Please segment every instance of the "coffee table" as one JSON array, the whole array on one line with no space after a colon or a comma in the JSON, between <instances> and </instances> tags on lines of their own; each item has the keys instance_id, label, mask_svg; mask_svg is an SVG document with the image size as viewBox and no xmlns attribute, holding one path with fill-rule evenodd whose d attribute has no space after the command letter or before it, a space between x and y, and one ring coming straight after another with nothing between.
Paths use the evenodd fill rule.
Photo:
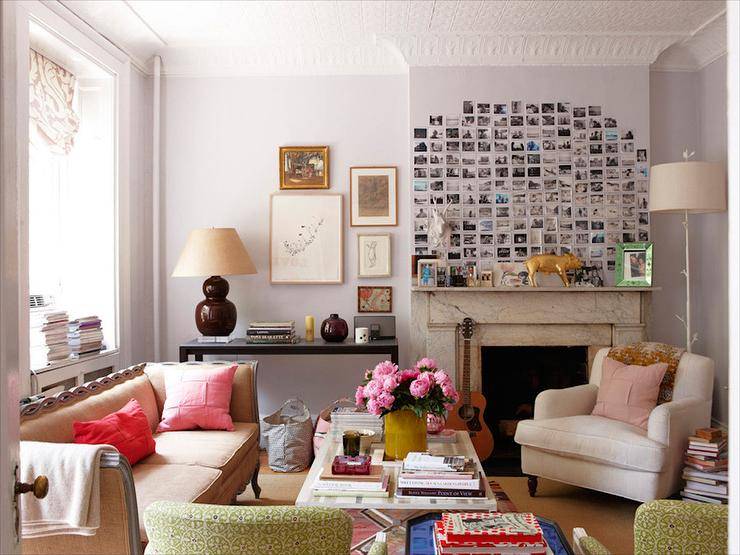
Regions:
<instances>
[{"instance_id":1,"label":"coffee table","mask_svg":"<svg viewBox=\"0 0 740 555\"><path fill-rule=\"evenodd\" d=\"M341 442L335 441L327 437L317 455L306 478L295 503L296 506L312 506L333 507L345 509L361 509L398 510L399 522L403 522L420 514L432 511L495 511L497 507L496 499L485 477L482 466L467 432L457 431L454 442L429 442L428 449L430 453L437 455L462 455L473 460L476 467L484 478L485 490L485 497L464 499L430 498L431 497L398 498L395 494L397 478L402 466L402 461L383 461L383 444L373 444L370 449L372 456L372 464L382 464L390 478L389 482L390 494L388 498L365 497L328 497L314 495L312 488L323 468L332 461L335 455L343 453Z\"/></svg>"}]
</instances>

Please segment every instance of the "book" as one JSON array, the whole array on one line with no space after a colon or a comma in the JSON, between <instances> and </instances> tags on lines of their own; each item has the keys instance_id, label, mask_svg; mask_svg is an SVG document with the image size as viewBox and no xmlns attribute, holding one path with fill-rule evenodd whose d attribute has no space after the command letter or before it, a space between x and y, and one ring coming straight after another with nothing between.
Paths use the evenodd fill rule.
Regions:
<instances>
[{"instance_id":1,"label":"book","mask_svg":"<svg viewBox=\"0 0 740 555\"><path fill-rule=\"evenodd\" d=\"M713 481L728 481L728 471L708 472L703 472L703 471L690 468L685 468L683 472L684 477L691 477L691 479L695 479L700 478L709 479Z\"/></svg>"},{"instance_id":2,"label":"book","mask_svg":"<svg viewBox=\"0 0 740 555\"><path fill-rule=\"evenodd\" d=\"M403 461L403 470L460 470L464 468L466 461L466 457L457 455L449 456L437 456L419 452L410 452Z\"/></svg>"},{"instance_id":3,"label":"book","mask_svg":"<svg viewBox=\"0 0 740 555\"><path fill-rule=\"evenodd\" d=\"M707 469L712 468L723 469L727 467L727 459L706 459L699 457L690 455L685 458L685 463Z\"/></svg>"},{"instance_id":4,"label":"book","mask_svg":"<svg viewBox=\"0 0 740 555\"><path fill-rule=\"evenodd\" d=\"M386 490L372 491L337 490L314 490L314 495L320 497L358 497L381 498L385 498L389 497L389 493L387 489Z\"/></svg>"},{"instance_id":5,"label":"book","mask_svg":"<svg viewBox=\"0 0 740 555\"><path fill-rule=\"evenodd\" d=\"M196 339L200 343L216 343L223 344L228 343L234 339L233 335L228 336L200 336Z\"/></svg>"},{"instance_id":6,"label":"book","mask_svg":"<svg viewBox=\"0 0 740 555\"><path fill-rule=\"evenodd\" d=\"M396 497L430 497L456 499L479 498L485 497L486 493L484 480L478 477L478 488L474 489L448 489L431 487L431 488L410 488L396 487Z\"/></svg>"},{"instance_id":7,"label":"book","mask_svg":"<svg viewBox=\"0 0 740 555\"><path fill-rule=\"evenodd\" d=\"M441 520L434 523L434 528L436 553L443 555L450 554L500 554L504 555L527 554L532 555L550 553L538 523L534 518L534 522L539 532L539 539L534 536L529 540L518 540L504 533L496 533L490 534L483 530L469 530L476 533L466 533L462 535L452 532L454 525L446 512ZM470 515L477 515L472 518L480 522L488 521L501 513L464 513Z\"/></svg>"},{"instance_id":8,"label":"book","mask_svg":"<svg viewBox=\"0 0 740 555\"><path fill-rule=\"evenodd\" d=\"M319 479L323 481L345 481L351 478L351 481L356 482L381 482L384 477L383 469L382 465L370 465L370 474L364 475L349 475L333 474L331 464L327 464L323 468L321 473Z\"/></svg>"},{"instance_id":9,"label":"book","mask_svg":"<svg viewBox=\"0 0 740 555\"><path fill-rule=\"evenodd\" d=\"M699 438L707 440L711 442L717 441L722 439L723 433L721 429L717 428L713 428L700 428L695 431L695 436Z\"/></svg>"},{"instance_id":10,"label":"book","mask_svg":"<svg viewBox=\"0 0 740 555\"><path fill-rule=\"evenodd\" d=\"M728 495L728 487L726 483L724 483L717 485L709 484L688 480L685 487L686 491L705 492L708 494L713 494Z\"/></svg>"},{"instance_id":11,"label":"book","mask_svg":"<svg viewBox=\"0 0 740 555\"><path fill-rule=\"evenodd\" d=\"M249 324L249 328L295 328L295 321L291 320L292 321L274 322L252 322Z\"/></svg>"},{"instance_id":12,"label":"book","mask_svg":"<svg viewBox=\"0 0 740 555\"><path fill-rule=\"evenodd\" d=\"M405 489L438 489L453 490L457 489L466 490L470 490L479 489L481 485L480 475L469 478L462 478L458 479L451 477L444 479L434 479L415 477L410 477L399 475L397 482L397 487Z\"/></svg>"},{"instance_id":13,"label":"book","mask_svg":"<svg viewBox=\"0 0 740 555\"><path fill-rule=\"evenodd\" d=\"M370 481L338 480L327 480L319 479L314 483L313 488L315 492L347 490L345 491L378 491L387 489L389 479L385 475L382 480L374 482Z\"/></svg>"},{"instance_id":14,"label":"book","mask_svg":"<svg viewBox=\"0 0 740 555\"><path fill-rule=\"evenodd\" d=\"M445 513L442 520L446 536L449 541L473 542L482 541L494 543L499 542L522 542L535 543L543 540L543 536L541 528L534 514L527 513L474 512L476 513Z\"/></svg>"},{"instance_id":15,"label":"book","mask_svg":"<svg viewBox=\"0 0 740 555\"><path fill-rule=\"evenodd\" d=\"M684 489L680 493L683 498L687 498L691 500L699 501L707 503L718 504L725 504L726 502L722 499L713 497L698 493L691 492Z\"/></svg>"}]
</instances>

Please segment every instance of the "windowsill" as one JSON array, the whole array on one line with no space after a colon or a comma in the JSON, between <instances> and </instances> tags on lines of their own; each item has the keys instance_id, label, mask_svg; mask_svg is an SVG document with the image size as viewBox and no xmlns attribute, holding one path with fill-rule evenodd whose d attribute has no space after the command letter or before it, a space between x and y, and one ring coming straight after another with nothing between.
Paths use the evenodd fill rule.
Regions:
<instances>
[{"instance_id":1,"label":"windowsill","mask_svg":"<svg viewBox=\"0 0 740 555\"><path fill-rule=\"evenodd\" d=\"M97 360L103 360L114 355L119 355L119 349L107 349L98 353L69 358L51 363L43 367L33 369L34 374L42 374L51 371L69 367L74 365L86 363Z\"/></svg>"}]
</instances>

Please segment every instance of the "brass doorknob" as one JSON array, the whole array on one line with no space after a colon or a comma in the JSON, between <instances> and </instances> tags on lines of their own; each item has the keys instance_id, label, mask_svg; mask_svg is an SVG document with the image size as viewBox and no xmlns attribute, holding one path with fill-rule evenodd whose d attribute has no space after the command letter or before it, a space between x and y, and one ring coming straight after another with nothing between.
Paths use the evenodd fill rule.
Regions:
<instances>
[{"instance_id":1,"label":"brass doorknob","mask_svg":"<svg viewBox=\"0 0 740 555\"><path fill-rule=\"evenodd\" d=\"M18 482L15 483L15 494L17 495L32 492L36 498L41 499L45 498L48 493L49 487L48 477L40 475L31 484Z\"/></svg>"}]
</instances>

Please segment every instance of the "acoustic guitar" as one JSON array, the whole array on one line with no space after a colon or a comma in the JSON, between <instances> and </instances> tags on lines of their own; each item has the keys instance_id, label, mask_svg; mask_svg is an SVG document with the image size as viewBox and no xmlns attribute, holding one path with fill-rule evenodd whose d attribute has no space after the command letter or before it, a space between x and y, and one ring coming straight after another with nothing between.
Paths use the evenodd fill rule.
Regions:
<instances>
[{"instance_id":1,"label":"acoustic guitar","mask_svg":"<svg viewBox=\"0 0 740 555\"><path fill-rule=\"evenodd\" d=\"M465 318L460 328L463 341L463 368L460 400L450 412L447 419L447 428L468 432L480 460L484 461L491 455L494 445L494 441L492 433L482 418L486 405L486 398L479 391L471 392L470 383L470 344L474 329L474 321L470 318Z\"/></svg>"}]
</instances>

